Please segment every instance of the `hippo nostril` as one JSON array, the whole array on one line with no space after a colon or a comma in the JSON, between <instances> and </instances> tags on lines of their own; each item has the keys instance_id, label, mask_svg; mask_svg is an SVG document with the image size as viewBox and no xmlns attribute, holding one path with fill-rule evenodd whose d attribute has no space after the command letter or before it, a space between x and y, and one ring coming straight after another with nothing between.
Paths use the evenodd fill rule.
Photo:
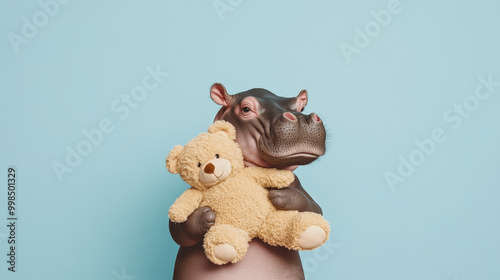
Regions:
<instances>
[{"instance_id":1,"label":"hippo nostril","mask_svg":"<svg viewBox=\"0 0 500 280\"><path fill-rule=\"evenodd\" d=\"M286 111L283 115L287 120L296 121L297 121L297 119L295 115L291 113L287 112Z\"/></svg>"},{"instance_id":2,"label":"hippo nostril","mask_svg":"<svg viewBox=\"0 0 500 280\"><path fill-rule=\"evenodd\" d=\"M213 174L215 169L215 167L212 163L208 163L204 168L204 172L208 174Z\"/></svg>"},{"instance_id":3,"label":"hippo nostril","mask_svg":"<svg viewBox=\"0 0 500 280\"><path fill-rule=\"evenodd\" d=\"M317 115L314 113L311 114L313 120L316 122L320 122L321 120L318 115Z\"/></svg>"}]
</instances>

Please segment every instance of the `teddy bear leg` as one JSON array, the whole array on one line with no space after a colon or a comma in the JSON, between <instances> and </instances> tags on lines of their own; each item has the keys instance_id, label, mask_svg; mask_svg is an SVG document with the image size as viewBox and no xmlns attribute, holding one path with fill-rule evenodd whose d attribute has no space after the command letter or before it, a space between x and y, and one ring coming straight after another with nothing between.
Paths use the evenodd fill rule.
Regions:
<instances>
[{"instance_id":1,"label":"teddy bear leg","mask_svg":"<svg viewBox=\"0 0 500 280\"><path fill-rule=\"evenodd\" d=\"M324 243L328 238L330 230L329 224L321 215L310 212L286 211L278 210L269 214L264 224L259 233L259 237L268 244L275 246L283 246L290 249L299 250L310 250L318 247Z\"/></svg>"},{"instance_id":2,"label":"teddy bear leg","mask_svg":"<svg viewBox=\"0 0 500 280\"><path fill-rule=\"evenodd\" d=\"M330 231L330 227L327 221L319 214L311 212L301 212L294 218L293 225L293 229L291 246L299 250L311 250L316 248L322 245L328 239Z\"/></svg>"},{"instance_id":3,"label":"teddy bear leg","mask_svg":"<svg viewBox=\"0 0 500 280\"><path fill-rule=\"evenodd\" d=\"M258 237L268 244L275 246L284 246L290 249L294 249L288 246L290 245L292 238L291 234L293 231L293 221L299 212L297 211L285 211L277 210L277 211L269 213L265 221L259 230Z\"/></svg>"},{"instance_id":4,"label":"teddy bear leg","mask_svg":"<svg viewBox=\"0 0 500 280\"><path fill-rule=\"evenodd\" d=\"M203 247L204 247L207 258L214 263L220 265L230 262L235 263L242 259L248 248L248 244L251 239L248 232L230 225L213 225L205 235Z\"/></svg>"}]
</instances>

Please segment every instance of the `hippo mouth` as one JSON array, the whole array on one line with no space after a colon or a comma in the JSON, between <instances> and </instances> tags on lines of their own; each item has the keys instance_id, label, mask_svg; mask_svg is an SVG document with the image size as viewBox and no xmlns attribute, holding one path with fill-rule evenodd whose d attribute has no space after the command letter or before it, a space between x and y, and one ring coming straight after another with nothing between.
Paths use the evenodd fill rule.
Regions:
<instances>
[{"instance_id":1,"label":"hippo mouth","mask_svg":"<svg viewBox=\"0 0 500 280\"><path fill-rule=\"evenodd\" d=\"M287 153L279 152L275 153L271 152L269 148L263 143L262 139L260 139L259 144L259 148L260 154L262 159L274 167L281 168L297 165L306 165L314 161L325 153L324 148L318 147L311 147L298 149L292 149L292 151Z\"/></svg>"}]
</instances>

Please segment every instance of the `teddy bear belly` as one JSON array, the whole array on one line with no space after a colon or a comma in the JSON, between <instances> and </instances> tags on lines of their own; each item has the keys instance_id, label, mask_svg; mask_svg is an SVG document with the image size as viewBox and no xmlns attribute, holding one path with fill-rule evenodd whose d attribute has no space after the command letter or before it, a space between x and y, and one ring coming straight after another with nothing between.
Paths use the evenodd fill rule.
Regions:
<instances>
[{"instance_id":1,"label":"teddy bear belly","mask_svg":"<svg viewBox=\"0 0 500 280\"><path fill-rule=\"evenodd\" d=\"M216 214L216 224L230 224L234 226L248 231L251 235L255 236L258 230L266 218L269 212L274 208L268 198L268 190L260 186L248 184L241 186L236 182L235 184L227 184L215 186L205 191L203 200L200 206L209 206Z\"/></svg>"}]
</instances>

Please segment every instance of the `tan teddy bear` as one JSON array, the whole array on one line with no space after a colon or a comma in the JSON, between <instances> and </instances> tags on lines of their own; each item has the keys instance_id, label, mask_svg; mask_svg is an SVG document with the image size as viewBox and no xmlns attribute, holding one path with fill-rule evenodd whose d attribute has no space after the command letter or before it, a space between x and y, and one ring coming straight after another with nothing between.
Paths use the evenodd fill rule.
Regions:
<instances>
[{"instance_id":1,"label":"tan teddy bear","mask_svg":"<svg viewBox=\"0 0 500 280\"><path fill-rule=\"evenodd\" d=\"M247 250L249 241L256 236L272 246L283 246L289 249L306 250L317 248L327 240L330 230L328 222L320 215L316 213L278 210L271 204L266 187L281 188L289 186L295 180L292 171L255 167L244 167L242 152L235 140L236 136L235 128L227 121L217 121L210 126L207 133L202 133L187 143L184 147L179 145L174 147L167 157L166 165L169 172L180 175L191 187L180 196L169 209L169 218L176 223L185 222L190 214L199 207L208 206L216 213L216 220L214 224L204 236L204 249L209 260L216 264L235 263L242 259Z\"/></svg>"}]
</instances>

